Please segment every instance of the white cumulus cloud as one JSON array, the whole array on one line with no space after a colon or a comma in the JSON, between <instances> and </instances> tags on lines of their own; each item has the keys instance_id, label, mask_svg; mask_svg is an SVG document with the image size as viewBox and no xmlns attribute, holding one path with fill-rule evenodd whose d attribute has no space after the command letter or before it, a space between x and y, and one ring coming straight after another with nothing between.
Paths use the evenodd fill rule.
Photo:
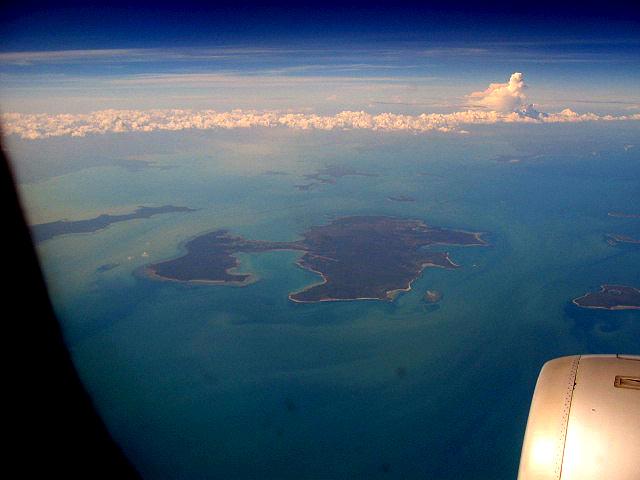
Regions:
<instances>
[{"instance_id":1,"label":"white cumulus cloud","mask_svg":"<svg viewBox=\"0 0 640 480\"><path fill-rule=\"evenodd\" d=\"M469 100L476 105L500 112L506 112L515 111L524 106L526 97L524 91L527 87L524 81L524 75L519 72L514 72L507 83L492 83L486 90L479 92L474 92L469 95Z\"/></svg>"}]
</instances>

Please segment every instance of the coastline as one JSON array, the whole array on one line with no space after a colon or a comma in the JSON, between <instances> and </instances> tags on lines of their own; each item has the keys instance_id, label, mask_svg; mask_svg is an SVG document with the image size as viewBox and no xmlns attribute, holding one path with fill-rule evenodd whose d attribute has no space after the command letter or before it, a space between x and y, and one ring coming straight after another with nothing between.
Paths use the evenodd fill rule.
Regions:
<instances>
[{"instance_id":1,"label":"coastline","mask_svg":"<svg viewBox=\"0 0 640 480\"><path fill-rule=\"evenodd\" d=\"M444 245L461 247L476 246L482 246L486 247L491 245L489 242L482 238L482 235L486 234L486 232L476 232L470 231L449 229L452 231L459 233L463 233L473 235L478 243L465 243L467 244L448 242L434 242L430 245Z\"/></svg>"},{"instance_id":2,"label":"coastline","mask_svg":"<svg viewBox=\"0 0 640 480\"><path fill-rule=\"evenodd\" d=\"M430 268L435 268L450 269L459 268L460 266L451 260L446 251L446 259L450 264L452 266L447 266L435 264L430 262L425 263L421 265L421 269L416 277L410 280L406 288L404 288L387 291L387 297L392 301L402 292L408 292L412 291L412 287L414 282L421 276L425 269Z\"/></svg>"},{"instance_id":3,"label":"coastline","mask_svg":"<svg viewBox=\"0 0 640 480\"><path fill-rule=\"evenodd\" d=\"M242 273L248 277L242 281L215 280L199 279L182 280L175 278L163 276L159 274L150 266L143 266L141 272L142 275L153 280L159 281L180 283L184 284L201 285L212 285L238 287L245 287L258 281L260 277L253 273ZM237 268L237 266L226 270L226 274L234 275L233 269Z\"/></svg>"},{"instance_id":4,"label":"coastline","mask_svg":"<svg viewBox=\"0 0 640 480\"><path fill-rule=\"evenodd\" d=\"M417 275L408 282L407 286L391 290L386 291L384 297L365 297L343 298L324 298L317 300L301 300L292 298L292 296L302 293L316 287L327 283L327 277L323 273L306 266L302 265L301 260L296 261L296 265L302 269L316 273L322 277L322 281L305 287L300 290L295 291L288 294L288 299L293 302L303 304L326 302L346 301L367 300L376 300L393 302L401 292L408 292L412 290L412 285L422 274L426 268L435 268L452 269L461 267L450 259L448 252L445 252L445 257L450 265L440 265L429 262L423 263Z\"/></svg>"}]
</instances>

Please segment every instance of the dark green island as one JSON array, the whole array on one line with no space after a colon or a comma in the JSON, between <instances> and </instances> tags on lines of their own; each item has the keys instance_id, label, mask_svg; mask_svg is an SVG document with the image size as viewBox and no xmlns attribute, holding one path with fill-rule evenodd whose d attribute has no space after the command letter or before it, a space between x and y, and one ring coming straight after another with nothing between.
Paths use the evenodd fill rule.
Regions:
<instances>
[{"instance_id":1,"label":"dark green island","mask_svg":"<svg viewBox=\"0 0 640 480\"><path fill-rule=\"evenodd\" d=\"M486 246L486 242L479 233L428 226L421 221L379 216L356 216L337 219L327 225L312 227L303 233L300 240L289 242L274 242L245 239L220 230L200 235L185 244L186 253L174 259L146 266L146 272L151 278L188 282L243 286L255 280L251 274L235 272L239 264L235 253L252 253L276 250L296 250L304 252L297 264L302 268L319 274L323 281L288 295L293 302L313 302L367 299L392 301L399 292L410 290L411 284L426 267L458 268L446 252L436 252L424 248L435 245L468 246Z\"/></svg>"},{"instance_id":2,"label":"dark green island","mask_svg":"<svg viewBox=\"0 0 640 480\"><path fill-rule=\"evenodd\" d=\"M158 207L138 207L133 213L114 215L104 214L94 218L74 221L62 220L46 223L31 225L32 236L35 243L39 243L61 235L81 233L91 233L105 228L114 223L136 219L147 218L160 214L179 212L190 212L195 210L189 208L169 205Z\"/></svg>"},{"instance_id":3,"label":"dark green island","mask_svg":"<svg viewBox=\"0 0 640 480\"><path fill-rule=\"evenodd\" d=\"M614 285L604 284L598 292L591 292L584 295L573 300L574 304L582 308L616 310L621 310L640 309L640 289L634 287L622 285Z\"/></svg>"}]
</instances>

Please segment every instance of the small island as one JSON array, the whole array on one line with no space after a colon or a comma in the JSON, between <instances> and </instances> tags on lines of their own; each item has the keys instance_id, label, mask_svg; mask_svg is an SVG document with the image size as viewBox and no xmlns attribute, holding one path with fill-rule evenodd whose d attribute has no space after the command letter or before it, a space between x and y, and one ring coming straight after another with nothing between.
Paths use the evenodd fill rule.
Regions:
<instances>
[{"instance_id":1,"label":"small island","mask_svg":"<svg viewBox=\"0 0 640 480\"><path fill-rule=\"evenodd\" d=\"M316 188L318 184L314 183L310 183L306 184L297 184L293 187L300 191L310 191L315 188Z\"/></svg>"},{"instance_id":2,"label":"small island","mask_svg":"<svg viewBox=\"0 0 640 480\"><path fill-rule=\"evenodd\" d=\"M415 202L415 198L405 195L399 195L395 196L389 196L386 198L390 201L397 202Z\"/></svg>"},{"instance_id":3,"label":"small island","mask_svg":"<svg viewBox=\"0 0 640 480\"><path fill-rule=\"evenodd\" d=\"M574 299L573 303L578 306L584 308L614 310L623 310L640 309L640 289L634 287L622 285L612 285L606 284L601 286L600 290L596 292L591 292Z\"/></svg>"},{"instance_id":4,"label":"small island","mask_svg":"<svg viewBox=\"0 0 640 480\"><path fill-rule=\"evenodd\" d=\"M441 292L433 290L427 290L425 293L424 298L423 296L424 301L430 304L434 304L438 303L442 300L443 296Z\"/></svg>"},{"instance_id":5,"label":"small island","mask_svg":"<svg viewBox=\"0 0 640 480\"><path fill-rule=\"evenodd\" d=\"M30 225L33 239L36 244L61 235L81 233L92 233L105 228L114 223L136 219L148 218L155 215L178 212L190 212L195 211L191 208L168 205L158 207L138 207L133 213L115 215L103 214L97 217L89 219L72 221L62 220L46 223Z\"/></svg>"},{"instance_id":6,"label":"small island","mask_svg":"<svg viewBox=\"0 0 640 480\"><path fill-rule=\"evenodd\" d=\"M335 184L340 178L348 176L377 177L378 175L376 174L361 172L351 168L340 165L330 165L321 168L310 174L306 174L302 176L310 183L293 185L300 191L308 191L314 189L319 186L325 184Z\"/></svg>"},{"instance_id":7,"label":"small island","mask_svg":"<svg viewBox=\"0 0 640 480\"><path fill-rule=\"evenodd\" d=\"M640 219L640 214L633 213L629 213L617 211L610 211L612 212L608 212L608 216L619 218L625 218Z\"/></svg>"},{"instance_id":8,"label":"small island","mask_svg":"<svg viewBox=\"0 0 640 480\"><path fill-rule=\"evenodd\" d=\"M527 154L525 155L500 155L496 156L493 160L498 163L505 164L518 164L522 162L527 162L531 160L534 160L542 156L538 154Z\"/></svg>"},{"instance_id":9,"label":"small island","mask_svg":"<svg viewBox=\"0 0 640 480\"><path fill-rule=\"evenodd\" d=\"M321 281L289 295L290 300L301 303L346 300L380 300L393 301L400 292L410 290L412 282L427 268L458 268L446 252L438 252L424 248L436 245L467 246L483 246L488 245L480 233L429 226L422 221L380 216L355 216L340 218L326 225L312 227L303 233L300 240L289 242L273 242L247 239L231 235L227 230L219 230L198 236L184 245L186 253L174 259L146 266L146 271L150 278L186 282L244 286L256 280L251 274L237 272L238 265L237 253L254 253L275 250L295 250L304 252L296 264L302 268L320 275Z\"/></svg>"},{"instance_id":10,"label":"small island","mask_svg":"<svg viewBox=\"0 0 640 480\"><path fill-rule=\"evenodd\" d=\"M95 270L99 273L102 273L107 272L114 269L118 267L120 265L117 263L109 263L101 265Z\"/></svg>"},{"instance_id":11,"label":"small island","mask_svg":"<svg viewBox=\"0 0 640 480\"><path fill-rule=\"evenodd\" d=\"M620 244L625 244L640 245L640 239L635 238L627 235L615 234L606 234L605 236L606 240L609 245L614 246Z\"/></svg>"}]
</instances>

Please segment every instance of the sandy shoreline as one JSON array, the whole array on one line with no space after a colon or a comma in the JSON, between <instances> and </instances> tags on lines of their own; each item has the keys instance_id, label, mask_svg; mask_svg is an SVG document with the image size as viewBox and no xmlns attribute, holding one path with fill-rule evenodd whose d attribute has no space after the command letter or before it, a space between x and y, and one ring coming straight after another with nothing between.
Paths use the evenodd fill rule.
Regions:
<instances>
[{"instance_id":1,"label":"sandy shoreline","mask_svg":"<svg viewBox=\"0 0 640 480\"><path fill-rule=\"evenodd\" d=\"M590 292L583 295L572 300L572 303L581 308L590 309L596 309L613 311L630 310L640 310L640 305L616 305L611 307L596 305L584 305L579 303L580 300L588 297L595 294L606 293L609 288L607 287L622 287L629 288L636 291L640 295L640 289L633 287L628 286L616 285L605 284L600 286L600 290L597 292Z\"/></svg>"},{"instance_id":2,"label":"sandy shoreline","mask_svg":"<svg viewBox=\"0 0 640 480\"><path fill-rule=\"evenodd\" d=\"M143 267L142 274L151 279L159 281L172 282L187 284L204 285L220 285L236 287L244 287L253 283L259 280L258 276L252 273L243 273L243 275L248 275L247 279L240 281L212 280L201 279L183 280L175 278L167 277L158 274L153 268L147 266ZM225 273L233 274L229 268Z\"/></svg>"},{"instance_id":3,"label":"sandy shoreline","mask_svg":"<svg viewBox=\"0 0 640 480\"><path fill-rule=\"evenodd\" d=\"M324 298L316 300L300 300L292 298L292 296L302 293L316 287L327 283L327 278L323 273L303 265L299 259L295 264L305 270L319 274L322 278L321 282L310 285L288 295L289 300L296 303L313 303L328 302L345 301L368 300L394 301L400 293L412 291L412 285L422 274L426 268L457 268L460 266L452 261L447 252L445 255L450 266L439 265L429 262L422 264L420 270L416 276L409 281L408 286L386 291L384 297L366 297L344 298Z\"/></svg>"},{"instance_id":4,"label":"sandy shoreline","mask_svg":"<svg viewBox=\"0 0 640 480\"><path fill-rule=\"evenodd\" d=\"M576 305L581 308L590 309L596 309L613 311L628 310L640 310L640 306L626 305L618 305L613 307L595 306L580 305L577 301L578 300L585 297L586 295L577 298L571 301Z\"/></svg>"}]
</instances>

